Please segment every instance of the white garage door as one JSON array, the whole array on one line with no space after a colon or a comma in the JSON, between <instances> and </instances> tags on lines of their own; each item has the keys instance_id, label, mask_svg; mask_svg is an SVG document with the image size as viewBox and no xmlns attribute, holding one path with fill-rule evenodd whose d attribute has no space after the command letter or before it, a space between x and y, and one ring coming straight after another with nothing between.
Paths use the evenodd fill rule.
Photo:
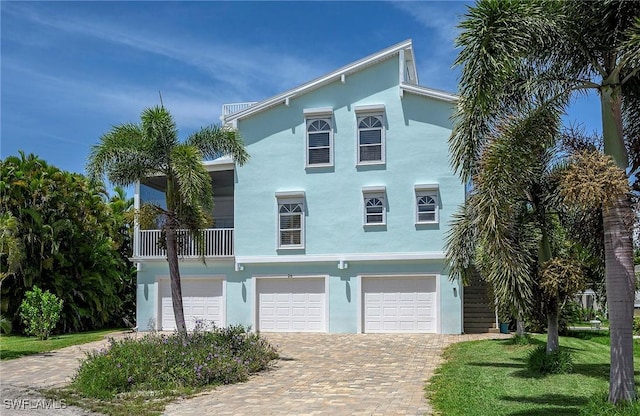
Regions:
<instances>
[{"instance_id":1,"label":"white garage door","mask_svg":"<svg viewBox=\"0 0 640 416\"><path fill-rule=\"evenodd\" d=\"M223 283L221 279L182 279L183 308L185 317L185 322L188 330L192 330L195 326L196 320L202 320L209 324L213 321L218 326L223 326ZM160 284L161 302L160 311L161 315L160 320L162 330L171 331L176 329L171 293L170 282L163 279Z\"/></svg>"},{"instance_id":2,"label":"white garage door","mask_svg":"<svg viewBox=\"0 0 640 416\"><path fill-rule=\"evenodd\" d=\"M257 326L260 331L271 332L322 332L326 330L325 319L325 283L323 278L274 278L268 279L262 278L257 280L257 307L258 313Z\"/></svg>"},{"instance_id":3,"label":"white garage door","mask_svg":"<svg viewBox=\"0 0 640 416\"><path fill-rule=\"evenodd\" d=\"M436 333L436 281L434 277L385 277L383 278L362 278L363 294L363 324L364 332L377 333L408 332L419 333Z\"/></svg>"}]
</instances>

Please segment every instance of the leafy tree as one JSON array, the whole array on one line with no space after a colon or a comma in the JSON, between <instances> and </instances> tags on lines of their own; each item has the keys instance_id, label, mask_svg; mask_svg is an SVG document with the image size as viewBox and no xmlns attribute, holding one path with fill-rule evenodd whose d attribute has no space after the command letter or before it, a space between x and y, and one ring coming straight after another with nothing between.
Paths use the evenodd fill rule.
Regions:
<instances>
[{"instance_id":1,"label":"leafy tree","mask_svg":"<svg viewBox=\"0 0 640 416\"><path fill-rule=\"evenodd\" d=\"M114 246L119 252L121 261L125 266L129 273L123 272L120 276L118 290L118 295L121 301L119 312L113 315L112 324L118 326L124 325L130 327L135 327L136 299L136 293L137 291L136 280L137 275L134 264L128 259L133 255L132 251L134 211L134 199L127 197L125 189L121 187L117 186L113 188L114 194L109 198L108 205L112 222L109 228L111 229Z\"/></svg>"},{"instance_id":2,"label":"leafy tree","mask_svg":"<svg viewBox=\"0 0 640 416\"><path fill-rule=\"evenodd\" d=\"M25 297L20 306L20 317L25 322L26 333L37 336L41 340L46 340L58 323L63 304L63 300L48 291L43 291L35 285L32 290L26 292Z\"/></svg>"},{"instance_id":3,"label":"leafy tree","mask_svg":"<svg viewBox=\"0 0 640 416\"><path fill-rule=\"evenodd\" d=\"M240 165L247 163L249 156L237 132L229 128L216 126L204 127L187 138L185 142L180 142L176 125L170 113L163 107L152 107L142 111L140 124L127 123L116 126L102 136L98 145L94 146L90 155L87 168L91 178L101 178L105 175L115 185L128 186L149 176L160 175L166 177L166 210L158 206L153 208L162 216L162 229L165 236L170 276L173 307L178 333L186 332L183 309L178 255L179 251L177 233L178 229L187 229L194 241L201 243L201 230L206 227L206 215L213 207L213 196L210 176L201 163L204 158L214 158L228 154Z\"/></svg>"},{"instance_id":4,"label":"leafy tree","mask_svg":"<svg viewBox=\"0 0 640 416\"><path fill-rule=\"evenodd\" d=\"M35 285L56 295L64 300L60 324L63 331L95 329L106 326L120 310L120 292L122 276L131 274L131 266L122 261L112 227L112 215L106 203L106 193L102 185L89 183L82 175L61 171L35 156L35 155L10 156L0 162L0 212L6 215L10 213L16 220L22 255L19 266L13 271L13 277L4 280L1 289L1 311L19 327L18 309L26 291Z\"/></svg>"},{"instance_id":5,"label":"leafy tree","mask_svg":"<svg viewBox=\"0 0 640 416\"><path fill-rule=\"evenodd\" d=\"M590 89L598 92L601 104L605 154L612 156L619 169L636 173L640 167L640 27L640 2L606 0L583 2L481 0L469 10L461 26L462 32L456 41L461 50L456 63L461 66L460 99L455 119L456 123L450 142L454 166L467 181L477 172L480 154L498 119L506 114L517 114L526 108L552 102L556 108L565 109L569 104L572 96ZM613 402L632 400L635 396L632 329L634 280L631 232L625 220L632 217L630 199L625 196L618 199L613 207L604 212L606 280L611 339L611 360L609 400Z\"/></svg>"}]
</instances>

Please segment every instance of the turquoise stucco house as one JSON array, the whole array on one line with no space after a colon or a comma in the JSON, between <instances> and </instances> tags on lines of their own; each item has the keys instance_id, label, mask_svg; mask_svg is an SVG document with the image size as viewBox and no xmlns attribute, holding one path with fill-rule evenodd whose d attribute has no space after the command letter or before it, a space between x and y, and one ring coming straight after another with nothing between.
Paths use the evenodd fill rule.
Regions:
<instances>
[{"instance_id":1,"label":"turquoise stucco house","mask_svg":"<svg viewBox=\"0 0 640 416\"><path fill-rule=\"evenodd\" d=\"M259 331L340 333L409 332L459 334L463 331L461 283L449 280L444 254L444 242L452 213L464 202L465 188L449 166L448 141L452 127L451 117L457 98L453 94L419 86L411 40L407 40L276 96L259 102L224 105L222 122L240 130L252 160L239 168L228 157L204 162L211 175L215 195L214 228L207 230L206 265L187 247L180 265L187 325L193 327L196 318L214 321L217 325L246 324ZM160 230L136 230L134 260L138 266L137 321L140 330L175 328L171 300L167 262L158 244ZM163 200L163 177L145 179L136 189L135 204Z\"/></svg>"}]
</instances>

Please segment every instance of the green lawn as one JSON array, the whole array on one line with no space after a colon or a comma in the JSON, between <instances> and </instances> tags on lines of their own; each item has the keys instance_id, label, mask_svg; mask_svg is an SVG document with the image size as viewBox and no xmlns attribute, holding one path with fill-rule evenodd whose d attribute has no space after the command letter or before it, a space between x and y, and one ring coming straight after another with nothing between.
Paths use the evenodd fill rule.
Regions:
<instances>
[{"instance_id":1,"label":"green lawn","mask_svg":"<svg viewBox=\"0 0 640 416\"><path fill-rule=\"evenodd\" d=\"M605 409L604 399L608 390L609 361L608 332L578 332L575 337L560 337L560 346L571 349L575 367L571 374L542 377L529 372L526 367L527 352L546 341L545 336L533 336L531 345L516 345L510 340L493 340L459 343L448 348L445 353L446 363L438 369L427 388L427 394L434 408L444 416L455 415L552 415L556 416L581 414L588 415L603 414L640 415L640 404L620 412L615 409ZM640 384L640 340L635 340L634 358L636 385Z\"/></svg>"},{"instance_id":2,"label":"green lawn","mask_svg":"<svg viewBox=\"0 0 640 416\"><path fill-rule=\"evenodd\" d=\"M0 335L0 359L4 360L17 358L23 356L46 352L74 345L77 345L104 339L107 334L123 331L125 329L109 329L107 330L93 331L80 333L57 335L52 336L48 339L43 341L39 340L35 337L30 337L15 335Z\"/></svg>"}]
</instances>

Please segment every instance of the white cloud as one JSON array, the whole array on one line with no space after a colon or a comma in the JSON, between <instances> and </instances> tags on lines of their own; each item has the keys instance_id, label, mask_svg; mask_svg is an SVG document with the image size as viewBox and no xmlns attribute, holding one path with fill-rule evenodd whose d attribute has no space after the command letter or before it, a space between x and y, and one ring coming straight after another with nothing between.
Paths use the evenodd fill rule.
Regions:
<instances>
[{"instance_id":1,"label":"white cloud","mask_svg":"<svg viewBox=\"0 0 640 416\"><path fill-rule=\"evenodd\" d=\"M225 37L216 42L209 39L205 42L198 39L191 39L181 34L152 32L146 33L143 27L135 28L117 23L103 20L90 20L87 16L57 15L53 18L30 7L12 7L7 11L37 24L54 28L61 31L80 34L159 56L168 58L190 66L207 75L211 80L224 86L235 96L243 95L246 100L261 99L278 91L289 88L323 72L324 61L315 62L293 56L281 51L276 51L269 47L234 43L234 39Z\"/></svg>"}]
</instances>

